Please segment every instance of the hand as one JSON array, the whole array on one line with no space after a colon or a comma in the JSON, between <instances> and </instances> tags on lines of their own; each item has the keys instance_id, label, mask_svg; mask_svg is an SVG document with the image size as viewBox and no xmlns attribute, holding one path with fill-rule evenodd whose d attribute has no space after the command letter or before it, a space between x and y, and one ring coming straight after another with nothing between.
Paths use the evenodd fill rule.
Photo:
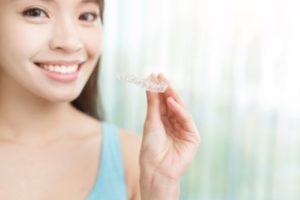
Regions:
<instances>
[{"instance_id":1,"label":"hand","mask_svg":"<svg viewBox=\"0 0 300 200\"><path fill-rule=\"evenodd\" d=\"M158 77L153 77L159 80L167 82L169 86L164 93L156 93L147 91L147 105L148 103L146 118L144 126L142 145L140 155L141 179L141 185L146 185L153 184L153 180L158 178L169 181L174 183L179 182L181 177L191 163L196 153L200 139L199 134L191 116L184 105L184 104L173 88L163 75L159 74Z\"/></svg>"}]
</instances>

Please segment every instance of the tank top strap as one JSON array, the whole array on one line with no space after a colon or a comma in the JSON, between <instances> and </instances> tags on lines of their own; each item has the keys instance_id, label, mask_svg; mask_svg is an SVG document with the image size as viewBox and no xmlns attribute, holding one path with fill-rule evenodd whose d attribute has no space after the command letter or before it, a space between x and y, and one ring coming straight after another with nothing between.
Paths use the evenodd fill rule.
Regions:
<instances>
[{"instance_id":1,"label":"tank top strap","mask_svg":"<svg viewBox=\"0 0 300 200\"><path fill-rule=\"evenodd\" d=\"M124 167L122 156L121 145L120 140L119 131L118 127L111 123L107 122L102 122L102 148L101 158L99 166L98 173L95 185L94 185L93 189L86 200L105 200L114 199L123 200L127 199L127 190L125 178Z\"/></svg>"},{"instance_id":2,"label":"tank top strap","mask_svg":"<svg viewBox=\"0 0 300 200\"><path fill-rule=\"evenodd\" d=\"M103 140L102 153L102 157L100 165L100 180L104 181L112 178L112 174L115 179L120 181L120 180L124 181L124 168L122 155L121 146L119 135L119 129L113 124L106 122L105 121L102 125L103 129Z\"/></svg>"}]
</instances>

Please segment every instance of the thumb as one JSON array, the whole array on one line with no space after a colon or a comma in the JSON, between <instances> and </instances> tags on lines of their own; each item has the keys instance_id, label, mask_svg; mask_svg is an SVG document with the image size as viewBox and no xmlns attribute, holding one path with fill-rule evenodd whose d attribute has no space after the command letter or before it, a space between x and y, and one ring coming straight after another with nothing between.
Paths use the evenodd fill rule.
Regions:
<instances>
[{"instance_id":1,"label":"thumb","mask_svg":"<svg viewBox=\"0 0 300 200\"><path fill-rule=\"evenodd\" d=\"M146 122L156 122L154 121L160 118L159 108L160 106L160 101L158 93L149 91L146 91L147 101L147 107Z\"/></svg>"}]
</instances>

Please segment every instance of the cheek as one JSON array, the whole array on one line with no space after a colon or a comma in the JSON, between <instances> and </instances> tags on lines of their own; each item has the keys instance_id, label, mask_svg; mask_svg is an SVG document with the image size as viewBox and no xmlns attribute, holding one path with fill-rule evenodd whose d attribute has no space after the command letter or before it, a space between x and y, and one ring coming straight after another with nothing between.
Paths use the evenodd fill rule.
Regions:
<instances>
[{"instance_id":1,"label":"cheek","mask_svg":"<svg viewBox=\"0 0 300 200\"><path fill-rule=\"evenodd\" d=\"M88 53L89 51L90 55L90 56L95 58L96 59L99 57L102 52L103 44L103 38L102 29L95 29L95 30L87 32L84 35L85 47Z\"/></svg>"},{"instance_id":2,"label":"cheek","mask_svg":"<svg viewBox=\"0 0 300 200\"><path fill-rule=\"evenodd\" d=\"M3 36L6 41L7 45L8 45L6 50L13 55L23 56L28 58L29 57L34 56L34 54L38 52L45 42L47 38L47 31L44 30L39 28L39 29L35 26L33 25L21 23L14 23L6 29Z\"/></svg>"}]
</instances>

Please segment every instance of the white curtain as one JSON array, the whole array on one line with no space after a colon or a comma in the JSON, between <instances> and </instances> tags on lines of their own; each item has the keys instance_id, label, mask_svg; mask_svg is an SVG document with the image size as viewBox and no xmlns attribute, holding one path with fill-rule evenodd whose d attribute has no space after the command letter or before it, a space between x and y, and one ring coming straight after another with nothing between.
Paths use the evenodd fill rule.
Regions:
<instances>
[{"instance_id":1,"label":"white curtain","mask_svg":"<svg viewBox=\"0 0 300 200\"><path fill-rule=\"evenodd\" d=\"M190 109L202 136L202 143L194 163L182 179L182 199L197 200L300 200L300 38L300 0L142 0L107 0L105 4L104 37L104 50L102 59L100 82L107 119L138 134L142 134L143 123L146 110L146 101L144 89L116 79L118 72L126 72L143 77L152 72L162 72L169 78Z\"/></svg>"}]
</instances>

